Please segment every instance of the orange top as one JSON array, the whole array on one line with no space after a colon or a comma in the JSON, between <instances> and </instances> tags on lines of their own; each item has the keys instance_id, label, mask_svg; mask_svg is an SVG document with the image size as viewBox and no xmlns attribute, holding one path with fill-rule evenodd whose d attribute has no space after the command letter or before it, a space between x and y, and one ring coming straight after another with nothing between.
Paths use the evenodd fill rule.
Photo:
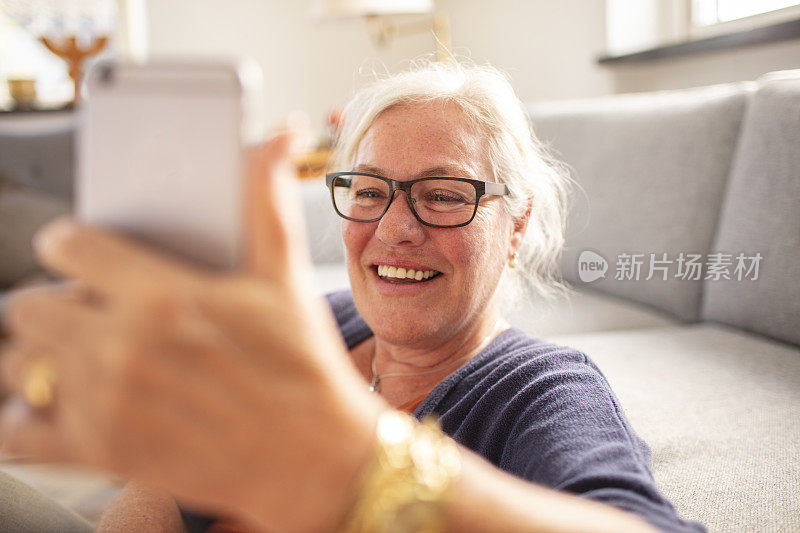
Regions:
<instances>
[{"instance_id":1,"label":"orange top","mask_svg":"<svg viewBox=\"0 0 800 533\"><path fill-rule=\"evenodd\" d=\"M423 401L426 398L430 391L427 391L421 395L396 408L399 410L407 413L411 415L414 411Z\"/></svg>"}]
</instances>

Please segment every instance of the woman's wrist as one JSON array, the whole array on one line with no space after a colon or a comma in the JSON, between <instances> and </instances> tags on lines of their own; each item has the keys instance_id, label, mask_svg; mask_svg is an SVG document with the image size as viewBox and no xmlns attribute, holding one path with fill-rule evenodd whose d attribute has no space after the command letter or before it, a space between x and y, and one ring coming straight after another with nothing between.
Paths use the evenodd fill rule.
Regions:
<instances>
[{"instance_id":1,"label":"woman's wrist","mask_svg":"<svg viewBox=\"0 0 800 533\"><path fill-rule=\"evenodd\" d=\"M455 443L442 433L435 421L429 419L421 423L409 416L397 411L387 410L382 413L377 423L374 457L362 476L357 498L340 530L346 533L387 532L436 532L445 530L445 506L453 484L460 472L460 454Z\"/></svg>"}]
</instances>

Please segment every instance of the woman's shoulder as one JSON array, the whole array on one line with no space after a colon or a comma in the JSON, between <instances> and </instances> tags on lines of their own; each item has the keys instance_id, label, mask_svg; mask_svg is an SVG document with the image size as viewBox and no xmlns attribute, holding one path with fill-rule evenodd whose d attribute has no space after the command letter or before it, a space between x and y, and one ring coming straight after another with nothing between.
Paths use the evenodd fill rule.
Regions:
<instances>
[{"instance_id":1,"label":"woman's shoulder","mask_svg":"<svg viewBox=\"0 0 800 533\"><path fill-rule=\"evenodd\" d=\"M491 405L504 410L518 402L522 396L539 397L555 390L563 391L567 388L588 386L602 394L610 390L603 374L586 354L577 349L531 336L517 328L509 328L501 333L480 353L440 383L423 403L416 414L423 415L432 411L442 413L450 409L460 409Z\"/></svg>"},{"instance_id":2,"label":"woman's shoulder","mask_svg":"<svg viewBox=\"0 0 800 533\"><path fill-rule=\"evenodd\" d=\"M355 316L359 316L355 305L353 296L351 290L342 290L326 294L325 297L340 327L344 323L350 320Z\"/></svg>"},{"instance_id":3,"label":"woman's shoulder","mask_svg":"<svg viewBox=\"0 0 800 533\"><path fill-rule=\"evenodd\" d=\"M355 304L351 290L343 290L324 295L334 316L345 343L349 349L371 336L372 332L361 316Z\"/></svg>"},{"instance_id":4,"label":"woman's shoulder","mask_svg":"<svg viewBox=\"0 0 800 533\"><path fill-rule=\"evenodd\" d=\"M647 446L635 435L626 419L610 386L602 373L586 354L574 348L532 337L517 329L512 328L503 332L486 350L444 381L428 397L416 414L422 416L432 412L439 416L444 429L457 440L504 469L526 479L554 487L563 482L559 468L569 469L576 457L610 441L625 447L624 457L635 471L644 471L649 458ZM563 443L577 439L581 440L573 452L561 455ZM550 457L543 463L531 457Z\"/></svg>"},{"instance_id":5,"label":"woman's shoulder","mask_svg":"<svg viewBox=\"0 0 800 533\"><path fill-rule=\"evenodd\" d=\"M599 370L585 353L575 348L532 336L516 328L511 327L503 332L477 357L473 368L468 369L480 375L514 376L527 381L532 380L544 374L552 374L556 372L587 372L600 374Z\"/></svg>"}]
</instances>

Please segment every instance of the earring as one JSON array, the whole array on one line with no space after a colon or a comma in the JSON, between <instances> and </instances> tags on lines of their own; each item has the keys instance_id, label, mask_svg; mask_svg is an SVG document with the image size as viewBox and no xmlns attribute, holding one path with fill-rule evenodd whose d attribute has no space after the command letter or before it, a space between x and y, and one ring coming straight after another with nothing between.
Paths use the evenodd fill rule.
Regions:
<instances>
[{"instance_id":1,"label":"earring","mask_svg":"<svg viewBox=\"0 0 800 533\"><path fill-rule=\"evenodd\" d=\"M511 268L516 268L517 264L518 254L517 252L514 252L510 259L508 264L510 269Z\"/></svg>"}]
</instances>

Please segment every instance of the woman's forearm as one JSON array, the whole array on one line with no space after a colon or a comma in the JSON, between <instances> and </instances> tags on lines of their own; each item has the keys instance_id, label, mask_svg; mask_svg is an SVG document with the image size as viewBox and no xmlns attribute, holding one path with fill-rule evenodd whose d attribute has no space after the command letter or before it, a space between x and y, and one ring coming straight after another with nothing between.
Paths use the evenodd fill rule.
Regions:
<instances>
[{"instance_id":1,"label":"woman's forearm","mask_svg":"<svg viewBox=\"0 0 800 533\"><path fill-rule=\"evenodd\" d=\"M636 516L601 503L580 498L528 483L499 470L478 456L462 449L463 465L461 475L455 483L446 510L447 530L466 533L492 531L500 533L533 532L559 533L563 532L654 533L654 528Z\"/></svg>"},{"instance_id":2,"label":"woman's forearm","mask_svg":"<svg viewBox=\"0 0 800 533\"><path fill-rule=\"evenodd\" d=\"M178 506L175 500L168 492L147 487L131 482L126 485L121 493L104 513L97 527L96 532L144 531L168 533L186 533Z\"/></svg>"}]
</instances>

